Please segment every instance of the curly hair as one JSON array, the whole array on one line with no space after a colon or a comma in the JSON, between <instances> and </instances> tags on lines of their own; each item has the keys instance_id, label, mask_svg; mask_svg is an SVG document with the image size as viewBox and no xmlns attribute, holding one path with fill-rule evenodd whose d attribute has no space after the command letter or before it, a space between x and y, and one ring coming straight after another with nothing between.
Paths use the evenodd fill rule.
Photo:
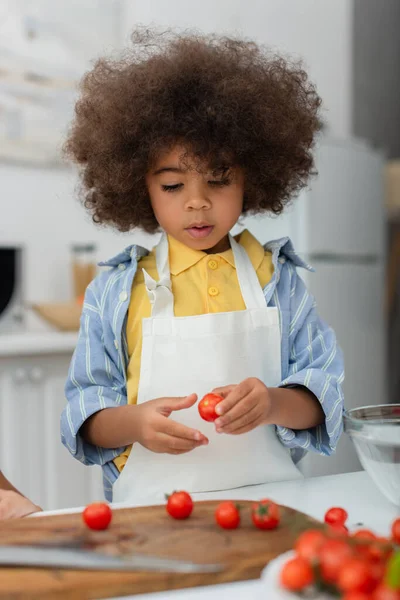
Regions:
<instances>
[{"instance_id":1,"label":"curly hair","mask_svg":"<svg viewBox=\"0 0 400 600\"><path fill-rule=\"evenodd\" d=\"M145 180L146 173L160 154L178 143L197 160L215 168L228 164L242 167L245 175L243 214L269 211L278 215L294 194L306 185L314 166L312 152L315 135L320 128L319 111L321 101L300 63L288 61L251 42L225 37L167 33L137 30L132 35L132 47L119 57L98 60L81 81L81 94L75 106L75 117L64 147L65 154L81 167L83 201L95 222L116 226L121 232L139 227L148 232L156 232L158 225L152 210Z\"/></svg>"}]
</instances>

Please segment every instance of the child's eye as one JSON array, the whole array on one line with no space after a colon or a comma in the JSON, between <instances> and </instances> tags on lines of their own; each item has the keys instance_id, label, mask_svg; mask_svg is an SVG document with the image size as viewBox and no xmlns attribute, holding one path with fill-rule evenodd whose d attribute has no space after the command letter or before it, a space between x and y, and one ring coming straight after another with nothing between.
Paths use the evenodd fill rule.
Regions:
<instances>
[{"instance_id":1,"label":"child's eye","mask_svg":"<svg viewBox=\"0 0 400 600\"><path fill-rule=\"evenodd\" d=\"M208 184L214 187L221 187L229 185L231 183L230 179L226 178L224 179L216 180L212 180L208 181Z\"/></svg>"},{"instance_id":2,"label":"child's eye","mask_svg":"<svg viewBox=\"0 0 400 600\"><path fill-rule=\"evenodd\" d=\"M162 185L162 190L166 192L173 192L181 188L183 184L174 184L172 185Z\"/></svg>"}]
</instances>

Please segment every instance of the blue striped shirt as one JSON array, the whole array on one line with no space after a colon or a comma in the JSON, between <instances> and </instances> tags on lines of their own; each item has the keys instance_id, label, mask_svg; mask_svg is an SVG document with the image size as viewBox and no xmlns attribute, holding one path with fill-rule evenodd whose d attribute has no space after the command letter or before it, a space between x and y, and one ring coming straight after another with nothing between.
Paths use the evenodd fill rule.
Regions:
<instances>
[{"instance_id":1,"label":"blue striped shirt","mask_svg":"<svg viewBox=\"0 0 400 600\"><path fill-rule=\"evenodd\" d=\"M119 473L113 461L125 448L106 449L86 443L80 435L80 428L89 417L100 410L127 404L126 376L128 360L126 324L132 284L139 260L148 251L138 246L130 246L114 258L101 264L109 268L98 275L89 286L86 291L77 346L72 359L65 389L67 404L61 416L61 439L72 455L86 465L102 465L105 497L112 501L112 486ZM343 396L341 385L344 379L343 357L332 329L319 318L314 300L296 271L296 266L312 270L295 252L289 238L269 242L265 247L272 255L274 274L264 290L266 305L278 307L281 329L281 344L282 386L305 386L318 398L325 413L325 423L308 430L294 430L284 427L276 426L277 434L283 444L290 448L294 462L298 462L308 450L327 455L334 452L342 430Z\"/></svg>"}]
</instances>

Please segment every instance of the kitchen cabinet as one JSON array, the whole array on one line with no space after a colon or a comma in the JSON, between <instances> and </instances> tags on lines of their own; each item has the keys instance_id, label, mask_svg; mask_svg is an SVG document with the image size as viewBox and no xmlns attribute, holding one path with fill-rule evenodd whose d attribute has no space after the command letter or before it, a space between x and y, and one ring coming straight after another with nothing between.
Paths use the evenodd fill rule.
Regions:
<instances>
[{"instance_id":1,"label":"kitchen cabinet","mask_svg":"<svg viewBox=\"0 0 400 600\"><path fill-rule=\"evenodd\" d=\"M60 438L60 415L65 404L64 386L73 348L64 343L51 348L47 334L47 343L42 345L36 351L32 343L28 344L29 352L23 348L17 353L18 344L14 343L8 355L0 340L0 468L18 489L42 507L49 510L87 504L92 501L103 499L101 467L86 467L73 458L62 444ZM65 340L60 334L56 334L56 340ZM23 334L19 336L23 342Z\"/></svg>"}]
</instances>

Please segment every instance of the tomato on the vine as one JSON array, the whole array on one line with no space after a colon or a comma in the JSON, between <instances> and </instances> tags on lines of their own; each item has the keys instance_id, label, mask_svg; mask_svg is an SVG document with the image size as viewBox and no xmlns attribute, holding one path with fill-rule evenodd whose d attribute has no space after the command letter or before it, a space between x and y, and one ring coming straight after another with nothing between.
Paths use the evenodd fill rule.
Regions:
<instances>
[{"instance_id":1,"label":"tomato on the vine","mask_svg":"<svg viewBox=\"0 0 400 600\"><path fill-rule=\"evenodd\" d=\"M356 591L354 592L348 592L343 595L341 599L342 600L371 600L371 595L364 592L360 592Z\"/></svg>"},{"instance_id":2,"label":"tomato on the vine","mask_svg":"<svg viewBox=\"0 0 400 600\"><path fill-rule=\"evenodd\" d=\"M392 537L396 544L400 544L400 518L398 518L393 521L391 528L391 531Z\"/></svg>"},{"instance_id":3,"label":"tomato on the vine","mask_svg":"<svg viewBox=\"0 0 400 600\"><path fill-rule=\"evenodd\" d=\"M333 523L328 525L329 530L330 534L331 534L339 536L347 536L349 535L349 531L346 525L339 523Z\"/></svg>"},{"instance_id":4,"label":"tomato on the vine","mask_svg":"<svg viewBox=\"0 0 400 600\"><path fill-rule=\"evenodd\" d=\"M268 499L264 499L260 501L253 503L252 508L251 514L253 523L256 527L260 529L267 530L273 529L277 527L280 521L280 511L278 505L272 501Z\"/></svg>"},{"instance_id":5,"label":"tomato on the vine","mask_svg":"<svg viewBox=\"0 0 400 600\"><path fill-rule=\"evenodd\" d=\"M109 525L112 519L112 511L110 507L107 503L101 502L98 502L87 505L82 514L83 520L86 525L91 529L96 530L102 530L106 529Z\"/></svg>"},{"instance_id":6,"label":"tomato on the vine","mask_svg":"<svg viewBox=\"0 0 400 600\"><path fill-rule=\"evenodd\" d=\"M228 529L235 529L239 526L240 522L240 511L238 505L231 501L226 501L219 504L215 512L215 518L217 523L221 528Z\"/></svg>"},{"instance_id":7,"label":"tomato on the vine","mask_svg":"<svg viewBox=\"0 0 400 600\"><path fill-rule=\"evenodd\" d=\"M198 411L202 419L208 422L214 422L218 418L218 414L214 411L217 404L223 400L222 396L213 393L209 393L201 399L198 405Z\"/></svg>"},{"instance_id":8,"label":"tomato on the vine","mask_svg":"<svg viewBox=\"0 0 400 600\"><path fill-rule=\"evenodd\" d=\"M395 589L388 586L384 583L380 583L375 589L372 595L372 600L400 600L400 591Z\"/></svg>"},{"instance_id":9,"label":"tomato on the vine","mask_svg":"<svg viewBox=\"0 0 400 600\"><path fill-rule=\"evenodd\" d=\"M377 536L371 531L367 529L362 529L355 531L352 535L352 537L358 540L361 540L372 541L377 539Z\"/></svg>"},{"instance_id":10,"label":"tomato on the vine","mask_svg":"<svg viewBox=\"0 0 400 600\"><path fill-rule=\"evenodd\" d=\"M171 495L167 495L167 502L166 509L170 516L176 519L185 519L189 517L192 512L193 508L193 502L191 496L187 492L183 491L174 491Z\"/></svg>"},{"instance_id":11,"label":"tomato on the vine","mask_svg":"<svg viewBox=\"0 0 400 600\"><path fill-rule=\"evenodd\" d=\"M314 575L313 570L309 562L305 559L301 557L296 557L287 561L282 568L280 575L280 580L281 586L290 591L299 591L311 585L314 581Z\"/></svg>"},{"instance_id":12,"label":"tomato on the vine","mask_svg":"<svg viewBox=\"0 0 400 600\"><path fill-rule=\"evenodd\" d=\"M333 507L326 511L324 518L325 522L331 525L336 524L344 525L348 517L348 514L346 510L340 507Z\"/></svg>"},{"instance_id":13,"label":"tomato on the vine","mask_svg":"<svg viewBox=\"0 0 400 600\"><path fill-rule=\"evenodd\" d=\"M337 583L338 588L344 592L365 592L367 593L372 591L376 585L376 582L367 562L358 558L354 558L345 562L338 572Z\"/></svg>"},{"instance_id":14,"label":"tomato on the vine","mask_svg":"<svg viewBox=\"0 0 400 600\"><path fill-rule=\"evenodd\" d=\"M319 551L326 538L323 532L319 530L312 530L312 529L303 532L298 538L295 544L294 548L298 556L302 557L310 562L315 562L319 555Z\"/></svg>"},{"instance_id":15,"label":"tomato on the vine","mask_svg":"<svg viewBox=\"0 0 400 600\"><path fill-rule=\"evenodd\" d=\"M329 539L321 547L319 551L320 570L322 578L328 583L334 584L336 582L338 574L342 566L353 556L353 552L350 546L344 540L336 539Z\"/></svg>"}]
</instances>

